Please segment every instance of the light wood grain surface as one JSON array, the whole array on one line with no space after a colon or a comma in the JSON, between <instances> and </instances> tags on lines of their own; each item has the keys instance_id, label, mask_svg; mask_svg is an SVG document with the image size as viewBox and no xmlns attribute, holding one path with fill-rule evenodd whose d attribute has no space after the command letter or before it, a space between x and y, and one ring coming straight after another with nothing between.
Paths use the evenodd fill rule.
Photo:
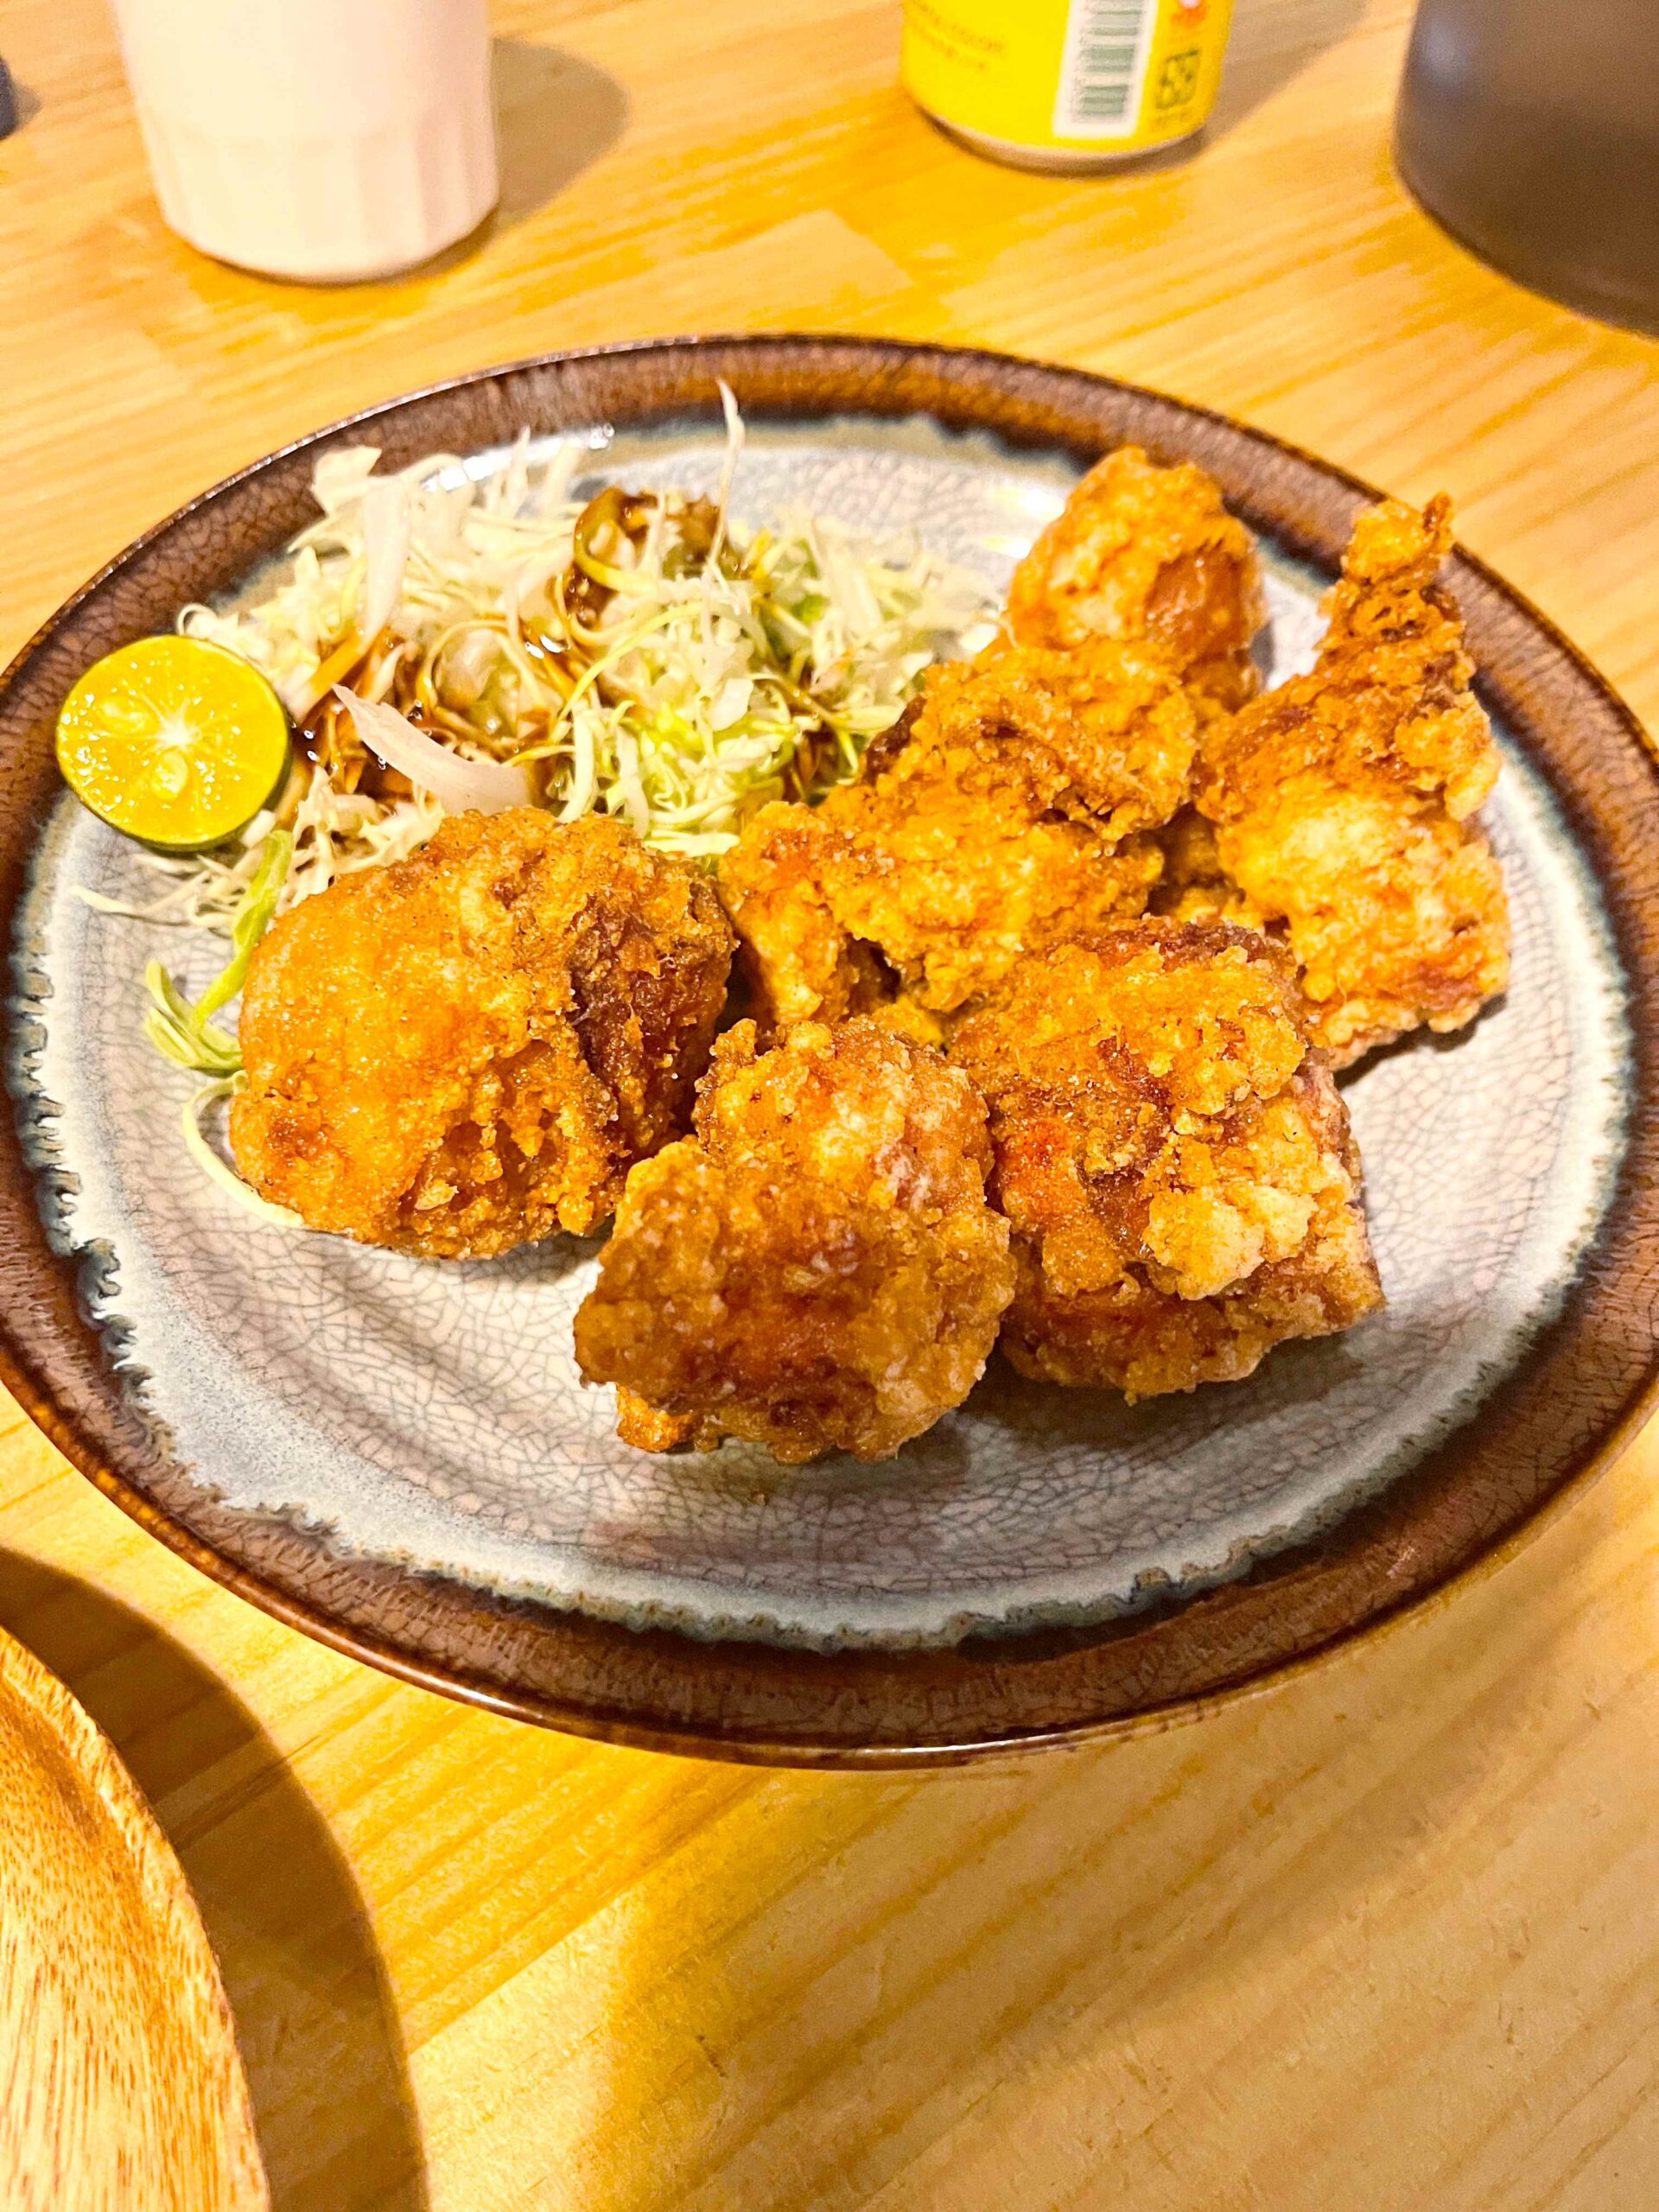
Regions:
<instances>
[{"instance_id":1,"label":"light wood grain surface","mask_svg":"<svg viewBox=\"0 0 1659 2212\"><path fill-rule=\"evenodd\" d=\"M261 2212L268 2204L250 2100L218 1971L179 1863L109 1743L56 1677L25 1647L0 1630L0 2202L11 2212Z\"/></svg>"},{"instance_id":2,"label":"light wood grain surface","mask_svg":"<svg viewBox=\"0 0 1659 2212\"><path fill-rule=\"evenodd\" d=\"M1129 2206L1135 2212L1647 2212L1659 2185L1659 1622L1656 1446L1648 1440L1514 1565L1304 1681L1165 1738L919 1780L758 1774L563 1742L395 1685L270 1624L142 1537L10 1408L0 1412L0 1618L67 1678L123 1750L194 1882L237 2015L276 2202L286 2212L380 2208L1018 2212ZM0 45L39 110L0 154L1 650L163 510L294 433L424 379L559 345L698 328L839 327L1001 345L1115 372L1237 413L1414 499L1450 488L1465 538L1568 630L1650 721L1659 715L1659 346L1559 312L1480 268L1414 212L1389 173L1387 126L1408 11L1402 0L1243 0L1219 118L1198 156L1106 181L1039 178L983 165L931 130L895 90L896 10L887 0L516 0L498 6L507 195L494 225L444 265L396 285L321 291L267 283L200 259L159 226L99 0L6 0Z\"/></svg>"}]
</instances>

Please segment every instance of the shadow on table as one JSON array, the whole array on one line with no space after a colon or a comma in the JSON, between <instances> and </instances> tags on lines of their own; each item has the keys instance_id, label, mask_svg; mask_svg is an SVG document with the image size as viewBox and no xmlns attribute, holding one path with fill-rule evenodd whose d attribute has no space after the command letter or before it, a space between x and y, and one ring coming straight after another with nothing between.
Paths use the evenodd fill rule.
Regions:
<instances>
[{"instance_id":1,"label":"shadow on table","mask_svg":"<svg viewBox=\"0 0 1659 2212\"><path fill-rule=\"evenodd\" d=\"M552 200L616 142L626 121L629 103L621 85L596 66L570 53L520 39L505 38L494 41L493 55L501 194L493 219L495 228L512 225Z\"/></svg>"},{"instance_id":2,"label":"shadow on table","mask_svg":"<svg viewBox=\"0 0 1659 2212\"><path fill-rule=\"evenodd\" d=\"M1217 104L1205 130L1211 141L1225 134L1309 67L1321 53L1339 42L1365 15L1365 0L1301 0L1298 6L1236 9L1225 67Z\"/></svg>"},{"instance_id":3,"label":"shadow on table","mask_svg":"<svg viewBox=\"0 0 1659 2212\"><path fill-rule=\"evenodd\" d=\"M224 1978L251 2088L276 2212L340 2212L342 2206L374 2203L378 2212L426 2212L421 2145L393 2005L358 1888L327 1827L257 1722L212 1674L147 1620L79 1580L12 1554L0 1552L0 1622L59 1675L112 1741L166 1830L193 1887Z\"/></svg>"}]
</instances>

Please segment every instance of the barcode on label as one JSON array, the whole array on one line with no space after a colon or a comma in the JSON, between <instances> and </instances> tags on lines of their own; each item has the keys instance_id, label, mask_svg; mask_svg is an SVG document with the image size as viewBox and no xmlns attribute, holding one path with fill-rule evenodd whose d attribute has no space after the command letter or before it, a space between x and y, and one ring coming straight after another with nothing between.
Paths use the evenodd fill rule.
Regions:
<instances>
[{"instance_id":1,"label":"barcode on label","mask_svg":"<svg viewBox=\"0 0 1659 2212\"><path fill-rule=\"evenodd\" d=\"M1119 137L1132 135L1139 117L1142 88L1159 0L1072 0L1052 126L1056 137Z\"/></svg>"}]
</instances>

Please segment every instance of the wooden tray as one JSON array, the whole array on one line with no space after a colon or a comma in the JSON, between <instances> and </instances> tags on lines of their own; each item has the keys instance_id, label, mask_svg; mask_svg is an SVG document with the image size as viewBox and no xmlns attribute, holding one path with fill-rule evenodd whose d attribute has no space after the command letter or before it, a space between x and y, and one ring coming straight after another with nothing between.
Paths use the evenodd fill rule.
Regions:
<instances>
[{"instance_id":1,"label":"wooden tray","mask_svg":"<svg viewBox=\"0 0 1659 2212\"><path fill-rule=\"evenodd\" d=\"M257 2212L270 2202L228 2006L197 1909L174 1853L111 1746L63 1685L22 1646L0 1630L0 2203L15 2212Z\"/></svg>"}]
</instances>

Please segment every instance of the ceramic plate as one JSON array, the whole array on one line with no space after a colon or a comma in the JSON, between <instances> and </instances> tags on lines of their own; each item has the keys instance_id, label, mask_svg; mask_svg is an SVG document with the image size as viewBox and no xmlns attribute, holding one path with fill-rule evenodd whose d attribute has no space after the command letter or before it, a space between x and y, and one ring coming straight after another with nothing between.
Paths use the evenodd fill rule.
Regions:
<instances>
[{"instance_id":1,"label":"ceramic plate","mask_svg":"<svg viewBox=\"0 0 1659 2212\"><path fill-rule=\"evenodd\" d=\"M1570 648L1491 574L1460 555L1453 574L1506 765L1487 819L1505 864L1516 930L1512 988L1468 1034L1383 1053L1347 1083L1389 1308L1343 1338L1282 1349L1249 1382L1141 1406L1022 1383L998 1363L964 1408L886 1466L830 1460L785 1474L750 1449L653 1459L615 1442L610 1392L580 1387L569 1336L598 1247L563 1239L495 1262L449 1268L257 1224L194 1170L176 1136L188 1078L161 1073L137 1036L138 978L149 950L216 964L214 948L92 912L78 892L132 892L133 852L55 787L49 736L60 696L87 662L197 598L233 596L307 514L310 468L330 442L372 440L395 465L440 449L487 474L519 429L585 442L584 480L713 488L721 451L715 378L732 383L750 426L734 504L754 521L790 503L923 537L1002 591L1014 563L1099 450L1126 437L1207 467L1261 537L1269 573L1269 679L1306 664L1319 632L1316 604L1365 488L1253 432L1122 385L995 357L842 340L756 339L641 346L491 371L317 434L219 487L139 542L58 616L11 671L0 706L12 973L7 1067L18 1137L6 1160L5 1361L14 1385L86 1471L181 1550L270 1608L383 1665L511 1711L593 1732L762 1758L920 1758L1136 1722L1260 1681L1440 1586L1520 1529L1627 1432L1647 1399L1655 1359L1643 1316L1657 1243L1649 1051L1659 963L1648 883L1659 848L1659 782L1632 719Z\"/></svg>"}]
</instances>

